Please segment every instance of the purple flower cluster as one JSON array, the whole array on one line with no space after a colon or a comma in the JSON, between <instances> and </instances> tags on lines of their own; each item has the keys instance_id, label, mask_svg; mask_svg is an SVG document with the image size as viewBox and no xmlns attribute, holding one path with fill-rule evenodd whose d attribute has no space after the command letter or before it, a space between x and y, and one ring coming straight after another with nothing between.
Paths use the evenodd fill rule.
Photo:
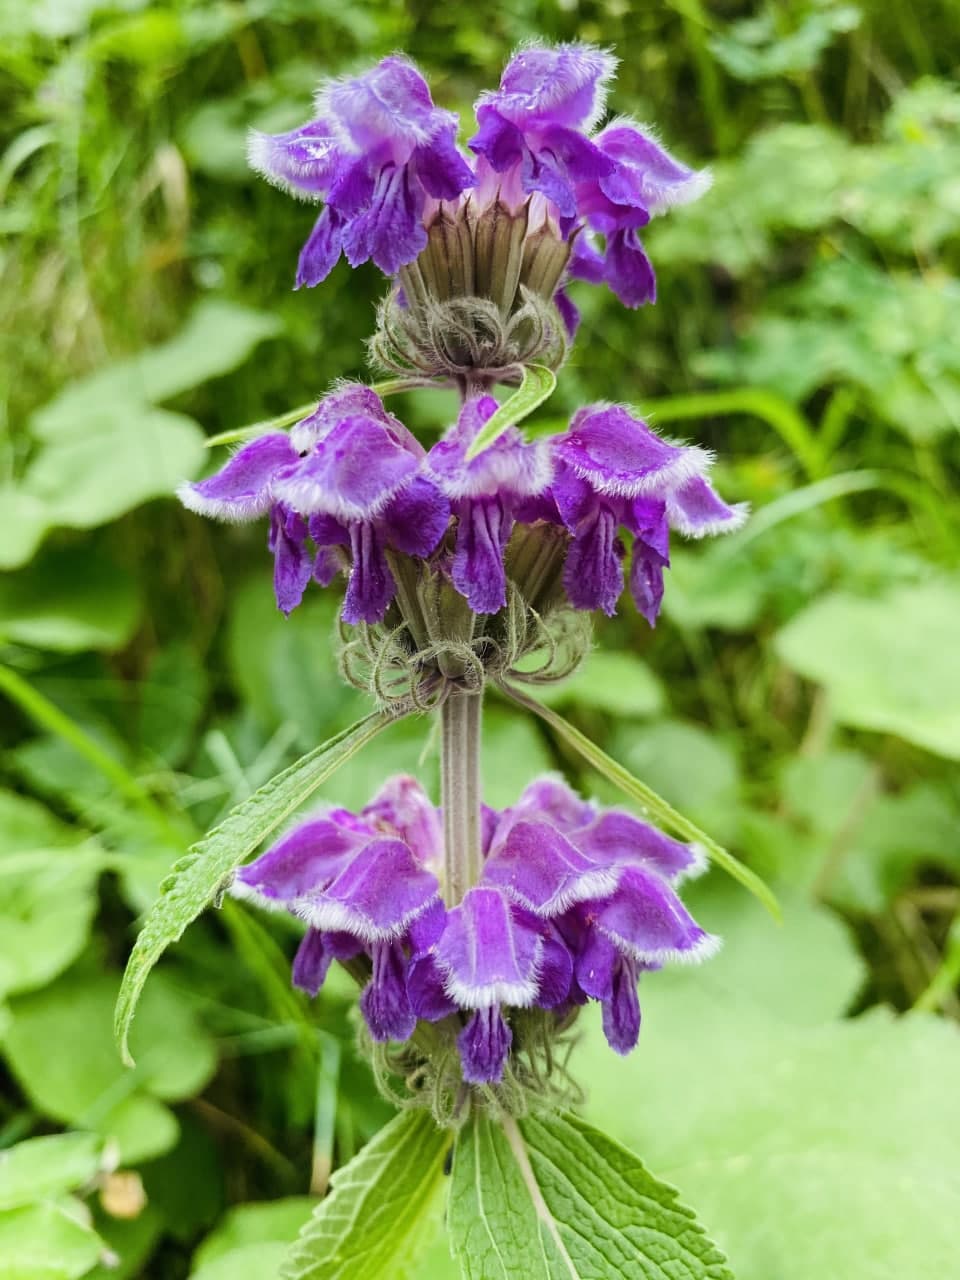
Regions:
<instances>
[{"instance_id":1,"label":"purple flower cluster","mask_svg":"<svg viewBox=\"0 0 960 1280\"><path fill-rule=\"evenodd\" d=\"M590 998L601 1002L606 1039L619 1054L634 1048L640 1031L638 975L672 960L699 960L715 948L717 942L694 922L676 893L675 884L703 869L698 849L675 841L624 811L599 809L550 776L530 784L512 809L483 811L483 874L458 905L446 909L438 882L444 854L441 816L413 777L395 777L359 815L337 808L301 824L237 874L234 891L270 907L283 907L309 925L294 962L294 983L313 995L320 989L332 960L369 956L372 974L361 996L361 1011L374 1040L408 1040L419 1019L435 1022L455 1015L461 1019L457 1039L464 1079L476 1085L501 1081L512 1043L510 1010L540 1008L563 1018Z\"/></svg>"},{"instance_id":2,"label":"purple flower cluster","mask_svg":"<svg viewBox=\"0 0 960 1280\"><path fill-rule=\"evenodd\" d=\"M579 410L564 435L528 444L514 427L468 462L468 446L498 407L490 395L468 400L451 430L428 453L368 387L348 383L330 394L290 432L269 433L242 447L213 477L180 487L180 498L190 509L222 520L247 521L269 514L277 604L287 614L299 603L311 578L327 586L341 568L349 574L342 615L350 623L382 621L397 589L387 558L388 550L426 560L449 575L474 612L487 615L504 607L508 593L504 554L515 523L547 522L566 530L569 540L564 573L565 592L573 608L614 613L623 587L626 550L618 532L624 528L632 537L628 587L638 608L653 626L659 611L670 529L695 537L738 527L744 511L724 504L705 478L712 457L700 448L667 442L623 407L598 404Z\"/></svg>"},{"instance_id":3,"label":"purple flower cluster","mask_svg":"<svg viewBox=\"0 0 960 1280\"><path fill-rule=\"evenodd\" d=\"M514 210L529 201L531 232L546 224L574 246L569 273L592 282L605 282L625 305L635 307L655 299L655 277L638 235L655 214L698 197L709 185L709 175L686 167L666 153L650 130L622 118L595 132L617 61L610 53L587 44L563 44L555 46L531 45L517 51L504 70L499 90L482 93L476 107L479 129L468 145L476 158L475 169L456 148L457 116L434 106L428 86L413 64L401 57L387 57L364 75L322 84L316 98L316 117L298 129L279 135L252 134L249 152L252 166L290 193L325 205L300 257L296 285L315 285L327 276L343 252L352 267L371 259L390 277L420 254L427 244L426 228L443 202L454 212L469 200L477 213L499 202Z\"/></svg>"}]
</instances>

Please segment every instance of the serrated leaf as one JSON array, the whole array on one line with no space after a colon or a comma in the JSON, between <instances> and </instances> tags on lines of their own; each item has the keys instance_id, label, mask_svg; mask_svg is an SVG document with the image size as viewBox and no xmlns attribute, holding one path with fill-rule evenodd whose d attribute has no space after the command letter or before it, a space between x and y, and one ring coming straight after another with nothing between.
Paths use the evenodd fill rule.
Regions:
<instances>
[{"instance_id":1,"label":"serrated leaf","mask_svg":"<svg viewBox=\"0 0 960 1280\"><path fill-rule=\"evenodd\" d=\"M757 874L676 810L665 800L556 712L511 686L503 683L504 692L514 701L537 714L569 744L580 756L623 793L635 801L649 817L682 839L701 845L709 858L756 896L777 919L780 914L776 896Z\"/></svg>"},{"instance_id":2,"label":"serrated leaf","mask_svg":"<svg viewBox=\"0 0 960 1280\"><path fill-rule=\"evenodd\" d=\"M350 1163L333 1174L330 1194L318 1207L291 1250L280 1273L280 1280L377 1280L398 1274L430 1215L450 1138L448 1133L439 1129L428 1111L404 1111L388 1124Z\"/></svg>"},{"instance_id":3,"label":"serrated leaf","mask_svg":"<svg viewBox=\"0 0 960 1280\"><path fill-rule=\"evenodd\" d=\"M470 461L492 445L504 432L519 422L549 398L556 386L556 375L543 365L524 365L521 386L498 409L483 426L467 450L466 461Z\"/></svg>"},{"instance_id":4,"label":"serrated leaf","mask_svg":"<svg viewBox=\"0 0 960 1280\"><path fill-rule=\"evenodd\" d=\"M147 976L167 947L180 938L187 927L221 893L232 871L307 800L327 778L398 717L385 712L376 712L319 746L265 784L238 806L181 859L161 888L161 894L145 920L128 961L116 1007L115 1031L125 1063L132 1065L128 1044L129 1028Z\"/></svg>"},{"instance_id":5,"label":"serrated leaf","mask_svg":"<svg viewBox=\"0 0 960 1280\"><path fill-rule=\"evenodd\" d=\"M454 1251L466 1280L583 1280L614 1275L624 1280L732 1280L721 1253L706 1236L690 1210L677 1203L676 1191L653 1178L631 1152L572 1114L531 1115L518 1122L508 1118L502 1126L492 1117L480 1114L458 1136L454 1159L448 1216Z\"/></svg>"}]
</instances>

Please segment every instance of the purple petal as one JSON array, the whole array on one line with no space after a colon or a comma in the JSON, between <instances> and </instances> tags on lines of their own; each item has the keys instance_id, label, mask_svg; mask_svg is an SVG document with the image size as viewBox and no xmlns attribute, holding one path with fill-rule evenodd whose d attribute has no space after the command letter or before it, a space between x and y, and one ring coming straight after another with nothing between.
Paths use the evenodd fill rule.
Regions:
<instances>
[{"instance_id":1,"label":"purple petal","mask_svg":"<svg viewBox=\"0 0 960 1280\"><path fill-rule=\"evenodd\" d=\"M333 958L324 941L324 934L309 926L294 957L292 976L293 985L302 990L312 997L316 996L324 982Z\"/></svg>"},{"instance_id":2,"label":"purple petal","mask_svg":"<svg viewBox=\"0 0 960 1280\"><path fill-rule=\"evenodd\" d=\"M414 153L415 172L427 195L438 200L454 200L464 190L472 186L474 182L474 174L456 147L453 130L440 132L430 143L418 146Z\"/></svg>"},{"instance_id":3,"label":"purple petal","mask_svg":"<svg viewBox=\"0 0 960 1280\"><path fill-rule=\"evenodd\" d=\"M357 416L376 420L403 432L402 425L387 412L381 400L372 387L357 382L346 382L336 387L319 401L317 409L292 427L290 433L290 439L293 446L300 454L307 452L345 419Z\"/></svg>"},{"instance_id":4,"label":"purple petal","mask_svg":"<svg viewBox=\"0 0 960 1280\"><path fill-rule=\"evenodd\" d=\"M689 914L676 894L657 872L635 865L624 868L617 891L595 910L597 926L623 953L633 955L634 959L661 962L671 959L699 959L716 949L717 941L700 928Z\"/></svg>"},{"instance_id":5,"label":"purple petal","mask_svg":"<svg viewBox=\"0 0 960 1280\"><path fill-rule=\"evenodd\" d=\"M365 211L349 221L343 234L343 250L351 266L355 267L371 259L387 275L394 276L401 267L414 260L427 245L427 235L422 222L424 199L422 188L412 182L407 169L386 167L379 175L371 204Z\"/></svg>"},{"instance_id":6,"label":"purple petal","mask_svg":"<svg viewBox=\"0 0 960 1280\"><path fill-rule=\"evenodd\" d=\"M412 957L416 958L432 950L440 938L446 925L447 915L446 907L438 896L425 910L411 921L406 934Z\"/></svg>"},{"instance_id":7,"label":"purple petal","mask_svg":"<svg viewBox=\"0 0 960 1280\"><path fill-rule=\"evenodd\" d=\"M318 95L319 112L335 118L357 147L372 154L387 146L394 161L405 161L416 145L430 141L440 131L455 132L457 119L453 114L435 107L427 83L416 67L406 58L394 55L381 60L376 66L359 76L331 82Z\"/></svg>"},{"instance_id":8,"label":"purple petal","mask_svg":"<svg viewBox=\"0 0 960 1280\"><path fill-rule=\"evenodd\" d=\"M590 925L584 929L577 953L575 968L576 979L583 992L591 998L602 1000L609 999L613 991L614 975L621 958L620 952L611 940Z\"/></svg>"},{"instance_id":9,"label":"purple petal","mask_svg":"<svg viewBox=\"0 0 960 1280\"><path fill-rule=\"evenodd\" d=\"M632 498L659 491L666 485L675 485L699 474L709 461L709 456L696 447L687 447L667 442L621 405L595 405L583 408L576 413L567 432L556 441L554 446L557 457L600 493Z\"/></svg>"},{"instance_id":10,"label":"purple petal","mask_svg":"<svg viewBox=\"0 0 960 1280\"><path fill-rule=\"evenodd\" d=\"M602 1003L602 1023L605 1036L610 1047L618 1054L625 1055L632 1051L638 1042L641 1022L641 1014L637 990L638 974L637 962L627 957L620 957L619 962L614 968L611 993Z\"/></svg>"},{"instance_id":11,"label":"purple petal","mask_svg":"<svg viewBox=\"0 0 960 1280\"><path fill-rule=\"evenodd\" d=\"M434 955L428 953L414 958L409 965L407 980L408 997L416 1016L432 1022L438 1021L457 1011L458 1005L446 992L444 975L438 966Z\"/></svg>"},{"instance_id":12,"label":"purple petal","mask_svg":"<svg viewBox=\"0 0 960 1280\"><path fill-rule=\"evenodd\" d=\"M406 986L407 962L400 942L373 943L371 950L373 966L372 978L361 994L360 1008L373 1040L380 1042L392 1040L405 1041L412 1033L416 1024L416 1017L411 1007Z\"/></svg>"},{"instance_id":13,"label":"purple petal","mask_svg":"<svg viewBox=\"0 0 960 1280\"><path fill-rule=\"evenodd\" d=\"M369 519L380 512L418 470L419 456L408 444L406 432L401 436L381 422L362 415L350 415L332 427L307 457L298 460L277 483L278 496L302 514L325 512L343 522Z\"/></svg>"},{"instance_id":14,"label":"purple petal","mask_svg":"<svg viewBox=\"0 0 960 1280\"><path fill-rule=\"evenodd\" d=\"M479 432L499 407L493 396L485 395L469 399L461 409L457 423L427 454L427 472L451 499L490 496L530 497L543 492L550 482L552 471L551 459L545 442L527 443L515 427L510 428L478 456L466 462L466 453Z\"/></svg>"},{"instance_id":15,"label":"purple petal","mask_svg":"<svg viewBox=\"0 0 960 1280\"><path fill-rule=\"evenodd\" d=\"M513 519L498 498L488 498L458 503L456 509L458 523L456 545L452 567L452 579L456 588L467 600L472 610L479 614L495 613L506 605L506 576L503 557L513 526Z\"/></svg>"},{"instance_id":16,"label":"purple petal","mask_svg":"<svg viewBox=\"0 0 960 1280\"><path fill-rule=\"evenodd\" d=\"M367 522L358 522L350 525L352 564L343 603L342 618L353 626L363 621L371 624L381 622L395 594L396 584L385 555L383 536L377 525Z\"/></svg>"},{"instance_id":17,"label":"purple petal","mask_svg":"<svg viewBox=\"0 0 960 1280\"><path fill-rule=\"evenodd\" d=\"M326 888L336 877L364 841L370 838L369 833L351 830L327 816L304 822L292 830L253 862L239 868L236 874L234 890L248 896L252 896L266 904L292 904L306 896Z\"/></svg>"},{"instance_id":18,"label":"purple petal","mask_svg":"<svg viewBox=\"0 0 960 1280\"><path fill-rule=\"evenodd\" d=\"M572 181L566 174L563 166L558 164L548 151L536 153L529 151L525 155L521 169L523 190L529 194L539 193L554 205L560 218L571 219L576 216L577 208L576 197Z\"/></svg>"},{"instance_id":19,"label":"purple petal","mask_svg":"<svg viewBox=\"0 0 960 1280\"><path fill-rule=\"evenodd\" d=\"M320 546L315 556L312 575L314 580L321 586L325 587L330 585L343 568L340 558L334 549L329 546Z\"/></svg>"},{"instance_id":20,"label":"purple petal","mask_svg":"<svg viewBox=\"0 0 960 1280\"><path fill-rule=\"evenodd\" d=\"M439 890L436 878L420 866L411 849L401 840L382 838L371 840L359 849L324 890L298 905L298 911L316 928L348 932L368 943L392 940L401 936L413 920L437 899Z\"/></svg>"},{"instance_id":21,"label":"purple petal","mask_svg":"<svg viewBox=\"0 0 960 1280\"><path fill-rule=\"evenodd\" d=\"M581 318L579 309L569 296L565 289L561 288L554 295L553 301L560 314L568 339L572 341L575 337L579 327Z\"/></svg>"},{"instance_id":22,"label":"purple petal","mask_svg":"<svg viewBox=\"0 0 960 1280\"><path fill-rule=\"evenodd\" d=\"M396 835L410 847L422 865L430 867L443 859L443 828L440 812L430 800L420 783L411 775L398 775L388 780L361 813L363 820L380 830Z\"/></svg>"},{"instance_id":23,"label":"purple petal","mask_svg":"<svg viewBox=\"0 0 960 1280\"><path fill-rule=\"evenodd\" d=\"M576 609L591 610L600 609L609 616L616 614L616 606L623 589L622 545L617 537L617 518L607 507L598 505L593 514L579 524L567 554L563 574L563 585L571 603Z\"/></svg>"},{"instance_id":24,"label":"purple petal","mask_svg":"<svg viewBox=\"0 0 960 1280\"><path fill-rule=\"evenodd\" d=\"M555 124L589 130L603 112L606 82L614 75L617 61L613 55L597 47L585 44L560 44L555 46L529 46L518 51L511 59L503 72L499 91L482 95L481 103L491 103L506 118L518 125Z\"/></svg>"},{"instance_id":25,"label":"purple petal","mask_svg":"<svg viewBox=\"0 0 960 1280\"><path fill-rule=\"evenodd\" d=\"M484 871L484 882L500 886L510 897L535 914L549 918L560 915L574 903L590 898L604 898L616 889L618 874L611 864L599 864L584 853L561 834L546 823L525 821L516 824L510 831L502 848L488 859Z\"/></svg>"},{"instance_id":26,"label":"purple petal","mask_svg":"<svg viewBox=\"0 0 960 1280\"><path fill-rule=\"evenodd\" d=\"M433 483L422 476L417 476L386 505L379 522L387 542L391 547L408 555L424 558L433 552L448 528L451 512L449 500Z\"/></svg>"},{"instance_id":27,"label":"purple petal","mask_svg":"<svg viewBox=\"0 0 960 1280\"><path fill-rule=\"evenodd\" d=\"M537 933L517 920L506 898L497 888L477 886L469 891L461 904L449 912L445 931L435 950L437 962L444 975L447 994L462 1008L479 1008L500 1003L525 1007L535 1002L537 990L537 972L542 946Z\"/></svg>"},{"instance_id":28,"label":"purple petal","mask_svg":"<svg viewBox=\"0 0 960 1280\"><path fill-rule=\"evenodd\" d=\"M479 130L467 145L477 154L483 156L498 174L521 164L526 150L521 131L490 106L480 106L477 111Z\"/></svg>"},{"instance_id":29,"label":"purple petal","mask_svg":"<svg viewBox=\"0 0 960 1280\"><path fill-rule=\"evenodd\" d=\"M328 205L322 211L300 253L295 280L295 288L314 287L327 278L339 259L343 243L343 221L339 213Z\"/></svg>"},{"instance_id":30,"label":"purple petal","mask_svg":"<svg viewBox=\"0 0 960 1280\"><path fill-rule=\"evenodd\" d=\"M568 831L592 821L596 814L596 806L580 797L559 777L545 776L535 780L526 787L512 810L512 814L528 816L533 821L541 817L563 831Z\"/></svg>"},{"instance_id":31,"label":"purple petal","mask_svg":"<svg viewBox=\"0 0 960 1280\"><path fill-rule=\"evenodd\" d=\"M615 232L608 237L605 256L605 278L610 288L625 306L633 308L656 301L656 281L653 268L633 228Z\"/></svg>"},{"instance_id":32,"label":"purple petal","mask_svg":"<svg viewBox=\"0 0 960 1280\"><path fill-rule=\"evenodd\" d=\"M688 537L701 537L706 535L733 531L742 526L747 514L746 506L740 505L731 507L722 501L708 482L702 476L695 476L667 496L667 513L670 525Z\"/></svg>"},{"instance_id":33,"label":"purple petal","mask_svg":"<svg viewBox=\"0 0 960 1280\"><path fill-rule=\"evenodd\" d=\"M503 1019L499 1007L493 1006L477 1010L457 1038L457 1044L461 1059L464 1081L473 1084L495 1084L502 1080L512 1040L512 1032Z\"/></svg>"},{"instance_id":34,"label":"purple petal","mask_svg":"<svg viewBox=\"0 0 960 1280\"><path fill-rule=\"evenodd\" d=\"M316 199L325 198L332 181L345 161L345 153L332 125L327 121L316 119L290 132L274 135L251 131L248 143L248 159L251 167L280 187L295 195L307 195Z\"/></svg>"},{"instance_id":35,"label":"purple petal","mask_svg":"<svg viewBox=\"0 0 960 1280\"><path fill-rule=\"evenodd\" d=\"M575 182L599 179L613 172L615 166L612 160L591 141L575 130L558 125L552 125L542 132L538 137L539 146L550 153L561 166L567 177Z\"/></svg>"},{"instance_id":36,"label":"purple petal","mask_svg":"<svg viewBox=\"0 0 960 1280\"><path fill-rule=\"evenodd\" d=\"M567 268L571 277L600 285L604 280L605 267L603 256L587 238L585 234L580 234L574 239L572 253Z\"/></svg>"},{"instance_id":37,"label":"purple petal","mask_svg":"<svg viewBox=\"0 0 960 1280\"><path fill-rule=\"evenodd\" d=\"M218 472L197 484L182 484L177 494L186 507L203 515L225 520L244 521L255 519L266 513L273 504L272 486L278 472L299 459L287 433L271 433L255 440L238 450Z\"/></svg>"},{"instance_id":38,"label":"purple petal","mask_svg":"<svg viewBox=\"0 0 960 1280\"><path fill-rule=\"evenodd\" d=\"M674 839L623 810L610 810L602 814L589 824L576 832L574 839L579 849L596 861L618 864L640 862L652 868L673 882L697 874L706 868L705 858L698 846L686 844Z\"/></svg>"},{"instance_id":39,"label":"purple petal","mask_svg":"<svg viewBox=\"0 0 960 1280\"><path fill-rule=\"evenodd\" d=\"M287 616L300 604L306 587L314 571L314 557L306 546L307 526L302 517L278 504L272 513L271 530L268 545L274 556L274 590L278 608Z\"/></svg>"},{"instance_id":40,"label":"purple petal","mask_svg":"<svg viewBox=\"0 0 960 1280\"><path fill-rule=\"evenodd\" d=\"M659 615L664 591L664 581L663 576L664 562L662 556L648 547L641 539L637 538L634 543L629 576L629 585L631 596L638 611L645 619L651 627L655 626Z\"/></svg>"},{"instance_id":41,"label":"purple petal","mask_svg":"<svg viewBox=\"0 0 960 1280\"><path fill-rule=\"evenodd\" d=\"M708 171L698 172L679 162L666 151L649 131L621 120L607 127L596 138L597 146L617 164L611 176L601 178L600 187L610 199L619 204L640 204L652 213L658 213L674 205L687 203L699 197L711 185Z\"/></svg>"}]
</instances>

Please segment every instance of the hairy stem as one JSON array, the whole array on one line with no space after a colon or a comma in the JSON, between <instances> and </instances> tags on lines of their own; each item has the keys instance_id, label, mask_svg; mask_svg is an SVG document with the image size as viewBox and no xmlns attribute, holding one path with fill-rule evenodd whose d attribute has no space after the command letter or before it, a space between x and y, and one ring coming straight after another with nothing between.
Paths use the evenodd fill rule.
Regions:
<instances>
[{"instance_id":1,"label":"hairy stem","mask_svg":"<svg viewBox=\"0 0 960 1280\"><path fill-rule=\"evenodd\" d=\"M482 710L482 693L454 689L443 703L441 713L441 778L444 827L444 888L447 907L458 905L470 888L478 882L482 868L480 759Z\"/></svg>"}]
</instances>

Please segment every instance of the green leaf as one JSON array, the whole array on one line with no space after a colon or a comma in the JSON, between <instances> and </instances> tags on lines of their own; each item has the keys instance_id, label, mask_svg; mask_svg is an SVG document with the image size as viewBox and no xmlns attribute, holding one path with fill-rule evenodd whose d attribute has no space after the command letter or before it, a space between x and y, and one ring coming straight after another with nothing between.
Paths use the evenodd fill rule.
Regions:
<instances>
[{"instance_id":1,"label":"green leaf","mask_svg":"<svg viewBox=\"0 0 960 1280\"><path fill-rule=\"evenodd\" d=\"M26 645L63 652L73 652L94 648L115 651L128 641L138 621L140 605L135 580L117 564L87 548L71 548L42 556L38 562L18 574L9 574L0 580L0 638Z\"/></svg>"},{"instance_id":2,"label":"green leaf","mask_svg":"<svg viewBox=\"0 0 960 1280\"><path fill-rule=\"evenodd\" d=\"M502 1126L488 1115L479 1115L457 1136L448 1213L453 1246L466 1280L582 1280L614 1275L625 1280L732 1280L721 1255L688 1210L677 1203L676 1191L653 1178L633 1154L571 1113L506 1119Z\"/></svg>"},{"instance_id":3,"label":"green leaf","mask_svg":"<svg viewBox=\"0 0 960 1280\"><path fill-rule=\"evenodd\" d=\"M588 710L596 710L618 717L647 717L663 710L665 699L663 686L645 662L630 652L596 650L590 653L574 675L557 683L536 686L534 696L549 706L562 706L573 702Z\"/></svg>"},{"instance_id":4,"label":"green leaf","mask_svg":"<svg viewBox=\"0 0 960 1280\"><path fill-rule=\"evenodd\" d=\"M960 580L943 579L917 585L902 586L880 599L864 599L841 593L829 594L802 613L777 635L775 646L781 659L802 675L823 685L829 695L832 714L841 721L855 727L896 734L926 749L952 759L960 759L960 667L955 658L956 638L960 631Z\"/></svg>"},{"instance_id":5,"label":"green leaf","mask_svg":"<svg viewBox=\"0 0 960 1280\"><path fill-rule=\"evenodd\" d=\"M466 461L470 461L492 445L503 433L526 417L550 397L556 386L556 375L543 365L524 365L521 386L498 409L483 426L467 450Z\"/></svg>"},{"instance_id":6,"label":"green leaf","mask_svg":"<svg viewBox=\"0 0 960 1280\"><path fill-rule=\"evenodd\" d=\"M100 1238L81 1221L84 1206L68 1203L62 1206L54 1203L41 1204L0 1212L0 1274L7 1280L77 1280L96 1265L102 1249Z\"/></svg>"},{"instance_id":7,"label":"green leaf","mask_svg":"<svg viewBox=\"0 0 960 1280\"><path fill-rule=\"evenodd\" d=\"M75 383L32 416L30 427L37 438L54 444L66 435L83 439L103 419L105 407L159 404L210 379L228 373L245 361L257 344L279 332L281 326L277 317L224 300L214 299L200 302L181 331L168 341L110 365ZM161 460L159 452L153 457L143 457L144 466Z\"/></svg>"},{"instance_id":8,"label":"green leaf","mask_svg":"<svg viewBox=\"0 0 960 1280\"><path fill-rule=\"evenodd\" d=\"M589 1081L588 1117L639 1149L654 1172L675 1182L706 1217L739 1280L806 1280L827 1276L851 1280L899 1280L952 1275L956 1268L956 1224L960 1217L960 1159L955 1138L960 1124L960 1041L949 1022L915 1014L902 1019L883 1009L850 1021L795 1026L777 1011L746 1002L737 991L706 986L710 965L702 971L657 976L643 985L644 1025L642 1049L624 1060L613 1054L603 1040L598 1018L587 1016L582 1025L590 1028L569 1065L577 1078Z\"/></svg>"},{"instance_id":9,"label":"green leaf","mask_svg":"<svg viewBox=\"0 0 960 1280\"><path fill-rule=\"evenodd\" d=\"M318 1207L291 1250L280 1274L282 1280L377 1280L402 1273L407 1256L418 1243L431 1212L451 1136L438 1128L429 1112L411 1109L396 1116L351 1162L333 1174L330 1194Z\"/></svg>"},{"instance_id":10,"label":"green leaf","mask_svg":"<svg viewBox=\"0 0 960 1280\"><path fill-rule=\"evenodd\" d=\"M775 918L779 918L779 908L775 895L759 876L680 813L649 787L638 779L560 715L510 685L502 684L504 691L513 700L538 715L585 760L605 778L637 803L644 813L682 839L701 845L711 859L758 898Z\"/></svg>"},{"instance_id":11,"label":"green leaf","mask_svg":"<svg viewBox=\"0 0 960 1280\"><path fill-rule=\"evenodd\" d=\"M82 1186L93 1179L101 1167L103 1148L102 1138L98 1134L75 1132L28 1139L0 1153L0 1210L5 1210L56 1196Z\"/></svg>"},{"instance_id":12,"label":"green leaf","mask_svg":"<svg viewBox=\"0 0 960 1280\"><path fill-rule=\"evenodd\" d=\"M246 1247L267 1243L282 1244L285 1249L311 1216L318 1204L314 1197L297 1196L268 1202L237 1205L230 1209L223 1219L196 1250L193 1260L194 1268L203 1266Z\"/></svg>"},{"instance_id":13,"label":"green leaf","mask_svg":"<svg viewBox=\"0 0 960 1280\"><path fill-rule=\"evenodd\" d=\"M161 1102L177 1102L201 1090L217 1068L215 1044L199 1025L189 998L163 974L146 991L133 1039L140 1060L135 1073L125 1070L109 1032L119 982L113 974L92 974L76 968L42 990L10 1000L11 1021L2 1038L8 1065L35 1108L53 1119L100 1133L118 1145L125 1163L160 1154L174 1144L178 1130L175 1117ZM69 1051L52 1051L52 1046L69 1046Z\"/></svg>"},{"instance_id":14,"label":"green leaf","mask_svg":"<svg viewBox=\"0 0 960 1280\"><path fill-rule=\"evenodd\" d=\"M305 802L328 777L398 717L378 711L318 747L269 781L235 809L177 863L146 919L129 958L116 1007L115 1031L125 1063L132 1064L127 1041L131 1023L147 976L167 947L180 938L189 924L224 890L234 869Z\"/></svg>"}]
</instances>

